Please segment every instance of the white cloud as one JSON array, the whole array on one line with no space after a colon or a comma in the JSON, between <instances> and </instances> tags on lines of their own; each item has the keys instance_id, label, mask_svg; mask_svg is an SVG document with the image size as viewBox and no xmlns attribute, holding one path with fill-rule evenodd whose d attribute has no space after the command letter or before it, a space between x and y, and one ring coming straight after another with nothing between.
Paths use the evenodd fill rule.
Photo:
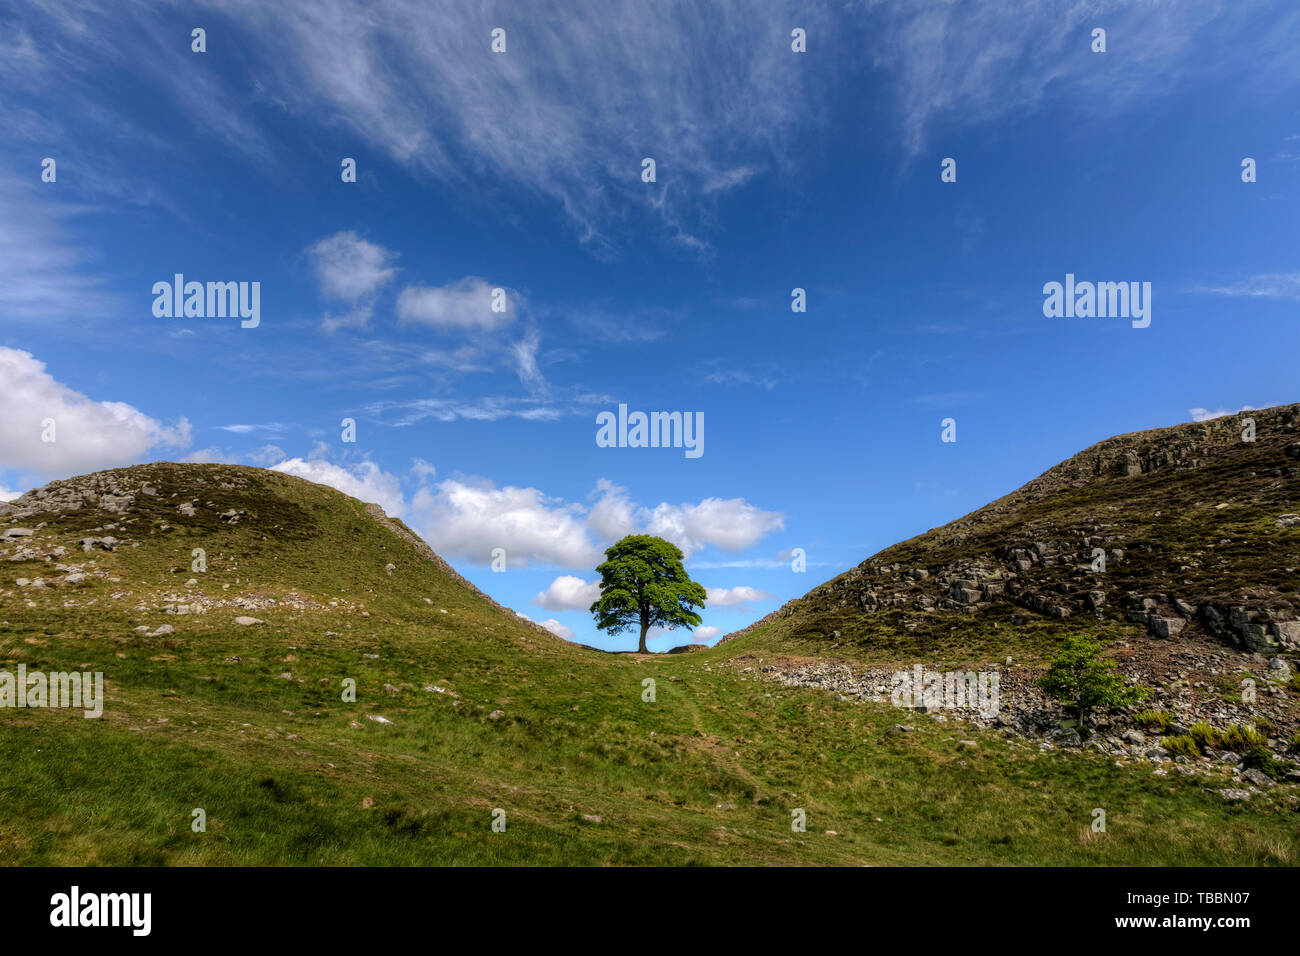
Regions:
<instances>
[{"instance_id":1,"label":"white cloud","mask_svg":"<svg viewBox=\"0 0 1300 956\"><path fill-rule=\"evenodd\" d=\"M330 463L321 459L305 460L301 458L294 458L272 466L270 470L293 475L314 482L332 487L363 502L379 504L388 515L402 517L406 511L406 505L397 477L382 471L376 463L369 461L360 462L350 468Z\"/></svg>"},{"instance_id":2,"label":"white cloud","mask_svg":"<svg viewBox=\"0 0 1300 956\"><path fill-rule=\"evenodd\" d=\"M94 400L56 381L45 369L45 365L27 352L0 346L0 467L21 469L44 475L62 477L136 463L150 450L160 446L185 447L191 442L190 424L183 417L173 426L167 426L126 403ZM54 420L54 442L42 441L46 419Z\"/></svg>"},{"instance_id":3,"label":"white cloud","mask_svg":"<svg viewBox=\"0 0 1300 956\"><path fill-rule=\"evenodd\" d=\"M373 303L367 302L359 304L343 314L337 314L329 312L324 313L321 320L321 328L328 333L332 333L342 328L366 329L373 315L374 307Z\"/></svg>"},{"instance_id":4,"label":"white cloud","mask_svg":"<svg viewBox=\"0 0 1300 956\"><path fill-rule=\"evenodd\" d=\"M251 463L265 467L285 460L288 456L281 447L271 444L266 444L247 456Z\"/></svg>"},{"instance_id":5,"label":"white cloud","mask_svg":"<svg viewBox=\"0 0 1300 956\"><path fill-rule=\"evenodd\" d=\"M720 635L721 629L714 626L702 626L695 629L693 633L695 639L700 642L706 642Z\"/></svg>"},{"instance_id":6,"label":"white cloud","mask_svg":"<svg viewBox=\"0 0 1300 956\"><path fill-rule=\"evenodd\" d=\"M1215 76L1249 74L1256 83L1278 82L1277 70L1294 80L1294 12L1289 12L1262 35L1246 5L1234 8L1217 0L1181 0L1176 4L1142 3L1114 0L1062 3L1057 0L981 0L974 2L897 3L892 0L872 0L873 21L870 51L875 65L893 75L889 86L898 95L905 146L913 156L924 149L933 127L944 120L977 125L1037 107L1050 97L1075 95L1074 107L1083 114L1122 110L1138 98L1148 102L1165 92ZM1090 53L1092 27L1106 27L1109 53Z\"/></svg>"},{"instance_id":7,"label":"white cloud","mask_svg":"<svg viewBox=\"0 0 1300 956\"><path fill-rule=\"evenodd\" d=\"M0 172L0 313L8 320L93 320L115 311L119 300L103 289L99 279L84 275L82 271L90 254L74 245L63 222L85 210L49 199L58 185L45 184L45 196L40 194L38 185L31 185L37 174L29 174L27 183L7 172Z\"/></svg>"},{"instance_id":8,"label":"white cloud","mask_svg":"<svg viewBox=\"0 0 1300 956\"><path fill-rule=\"evenodd\" d=\"M1300 273L1269 273L1252 276L1239 282L1224 286L1199 288L1194 291L1236 297L1263 298L1300 301Z\"/></svg>"},{"instance_id":9,"label":"white cloud","mask_svg":"<svg viewBox=\"0 0 1300 956\"><path fill-rule=\"evenodd\" d=\"M591 508L588 518L588 524L599 538L606 541L615 541L633 532L637 526L635 507L626 495L626 489L603 478L597 482L596 493L601 496Z\"/></svg>"},{"instance_id":10,"label":"white cloud","mask_svg":"<svg viewBox=\"0 0 1300 956\"><path fill-rule=\"evenodd\" d=\"M536 622L542 627L548 630L555 635L566 640L572 640L574 636L574 631L554 618Z\"/></svg>"},{"instance_id":11,"label":"white cloud","mask_svg":"<svg viewBox=\"0 0 1300 956\"><path fill-rule=\"evenodd\" d=\"M254 424L244 423L239 423L217 426L218 429L236 434L251 434L259 431L275 435L283 434L287 430L286 426L280 423L271 422Z\"/></svg>"},{"instance_id":12,"label":"white cloud","mask_svg":"<svg viewBox=\"0 0 1300 956\"><path fill-rule=\"evenodd\" d=\"M181 460L185 463L195 463L208 464L215 463L234 464L238 463L238 456L215 446L210 446L201 449L197 449L185 455Z\"/></svg>"},{"instance_id":13,"label":"white cloud","mask_svg":"<svg viewBox=\"0 0 1300 956\"><path fill-rule=\"evenodd\" d=\"M1245 405L1237 409L1231 410L1220 408L1212 410L1200 407L1189 409L1189 414L1193 422L1203 422L1239 413L1239 412L1255 410L1253 406Z\"/></svg>"},{"instance_id":14,"label":"white cloud","mask_svg":"<svg viewBox=\"0 0 1300 956\"><path fill-rule=\"evenodd\" d=\"M21 496L24 492L13 491L3 486L0 486L0 502L7 502L12 501Z\"/></svg>"},{"instance_id":15,"label":"white cloud","mask_svg":"<svg viewBox=\"0 0 1300 956\"><path fill-rule=\"evenodd\" d=\"M504 300L504 311L493 311L493 289L498 288L480 277L470 276L441 287L409 285L402 289L397 298L396 311L401 322L427 325L444 330L460 330L491 331L513 322L518 308L517 293L507 289Z\"/></svg>"},{"instance_id":16,"label":"white cloud","mask_svg":"<svg viewBox=\"0 0 1300 956\"><path fill-rule=\"evenodd\" d=\"M393 279L397 271L391 264L398 254L361 238L354 231L342 231L310 245L304 252L311 261L323 296L348 303L352 306L344 314L324 313L321 327L329 334L341 328L366 329L373 314L375 298L380 289Z\"/></svg>"},{"instance_id":17,"label":"white cloud","mask_svg":"<svg viewBox=\"0 0 1300 956\"><path fill-rule=\"evenodd\" d=\"M749 504L742 498L727 499L707 498L696 504L677 504L661 503L651 510L633 503L624 488L600 478L594 492L599 496L588 517L588 524L601 540L612 541L636 531L665 538L678 546L687 558L708 545L733 552L749 547L768 534L784 527L784 516L779 513L766 511Z\"/></svg>"},{"instance_id":18,"label":"white cloud","mask_svg":"<svg viewBox=\"0 0 1300 956\"><path fill-rule=\"evenodd\" d=\"M575 576L565 575L556 578L547 589L536 596L534 602L546 609L556 611L570 610L587 612L593 603L599 599L601 591L599 581L586 582Z\"/></svg>"},{"instance_id":19,"label":"white cloud","mask_svg":"<svg viewBox=\"0 0 1300 956\"><path fill-rule=\"evenodd\" d=\"M707 604L710 608L729 608L737 610L748 610L748 604L752 602L761 602L775 599L775 595L747 586L739 586L732 588L706 588Z\"/></svg>"},{"instance_id":20,"label":"white cloud","mask_svg":"<svg viewBox=\"0 0 1300 956\"><path fill-rule=\"evenodd\" d=\"M374 294L394 277L397 270L390 265L396 254L379 245L360 238L354 231L342 231L332 236L319 240L305 251L312 261L323 295L350 303Z\"/></svg>"},{"instance_id":21,"label":"white cloud","mask_svg":"<svg viewBox=\"0 0 1300 956\"><path fill-rule=\"evenodd\" d=\"M539 344L539 337L535 331L530 331L523 339L511 346L511 351L520 380L533 393L545 393L548 389L548 385L538 366L537 359Z\"/></svg>"},{"instance_id":22,"label":"white cloud","mask_svg":"<svg viewBox=\"0 0 1300 956\"><path fill-rule=\"evenodd\" d=\"M574 636L572 629L564 625L554 618L543 621L535 621L525 613L515 611L516 616L522 619L536 624L550 631L557 636L567 640L572 640Z\"/></svg>"},{"instance_id":23,"label":"white cloud","mask_svg":"<svg viewBox=\"0 0 1300 956\"><path fill-rule=\"evenodd\" d=\"M612 400L608 395L578 394L565 398L501 396L487 396L475 399L421 399L409 401L384 401L372 403L364 408L370 414L377 416L399 413L391 423L397 426L406 426L428 419L444 422L461 420L480 421L495 421L512 418L528 421L554 421L566 416L590 413L593 408L608 404Z\"/></svg>"},{"instance_id":24,"label":"white cloud","mask_svg":"<svg viewBox=\"0 0 1300 956\"><path fill-rule=\"evenodd\" d=\"M708 498L696 504L660 504L654 508L646 525L647 532L673 541L688 556L706 546L711 545L726 551L736 552L753 545L767 534L784 528L784 516L778 513L765 511L747 503L743 498L728 499Z\"/></svg>"},{"instance_id":25,"label":"white cloud","mask_svg":"<svg viewBox=\"0 0 1300 956\"><path fill-rule=\"evenodd\" d=\"M593 567L600 559L600 552L589 537L581 517L584 509L578 504L564 504L558 499L550 498L537 489L508 486L497 489L489 481L476 484L446 479L432 488L423 488L414 495L412 510L431 546L442 555L489 563L493 548L504 548L508 567L517 567L539 562L568 567Z\"/></svg>"},{"instance_id":26,"label":"white cloud","mask_svg":"<svg viewBox=\"0 0 1300 956\"><path fill-rule=\"evenodd\" d=\"M396 161L461 188L481 177L495 185L509 182L520 194L545 196L563 210L581 239L603 246L605 227L625 219L629 204L654 209L683 241L691 241L680 220L708 221L700 199L738 186L763 170L781 166L795 131L817 113L809 90L819 71L800 69L789 49L792 21L825 38L826 13L788 0L766 3L761 17L743 0L719 0L706 6L678 5L668 12L635 0L602 0L586 4L549 0L505 8L469 4L389 3L222 0L218 9L247 32L231 39L256 66L259 84L276 104L305 117L328 117ZM652 152L659 165L659 188L651 191L640 180L640 158ZM499 22L507 27L508 53L496 57L488 51L488 30Z\"/></svg>"}]
</instances>

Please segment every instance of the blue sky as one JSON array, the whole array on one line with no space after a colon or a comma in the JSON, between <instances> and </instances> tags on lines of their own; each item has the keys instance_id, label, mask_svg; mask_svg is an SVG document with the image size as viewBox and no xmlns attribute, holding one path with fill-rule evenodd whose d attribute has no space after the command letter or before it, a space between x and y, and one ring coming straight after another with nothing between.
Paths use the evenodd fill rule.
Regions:
<instances>
[{"instance_id":1,"label":"blue sky","mask_svg":"<svg viewBox=\"0 0 1300 956\"><path fill-rule=\"evenodd\" d=\"M6 497L54 478L152 460L224 461L279 468L382 503L494 598L576 640L614 649L636 639L599 635L586 612L601 550L623 533L646 530L676 541L711 598L700 636L711 643L891 544L971 511L1105 436L1297 400L1300 9L1289 3L763 3L236 3L32 3L0 16L0 493ZM1152 283L1151 320L1045 317L1043 286L1071 273L1081 280ZM704 414L704 450L597 447L597 413L628 409ZM153 283L186 280L260 282L260 320L155 317ZM658 651L693 639L678 631L650 641ZM957 182L940 181L944 158L957 160ZM942 419L955 418L957 441L941 442ZM807 52L791 51L792 29L806 30ZM357 182L341 181L343 158L356 160ZM1106 29L1106 52L1091 51L1093 28ZM807 311L792 312L792 289L806 290ZM490 310L491 290L504 289L506 312ZM193 28L206 30L206 52L192 52ZM41 442L44 419L56 420L57 441ZM356 420L356 442L342 441L342 419ZM656 160L656 182L642 181L643 158ZM505 549L506 571L491 570L492 549ZM44 158L56 160L55 182L41 181ZM1241 181L1244 158L1255 160L1256 182ZM506 30L505 53L490 49L496 27ZM793 549L806 552L806 572L791 570Z\"/></svg>"}]
</instances>

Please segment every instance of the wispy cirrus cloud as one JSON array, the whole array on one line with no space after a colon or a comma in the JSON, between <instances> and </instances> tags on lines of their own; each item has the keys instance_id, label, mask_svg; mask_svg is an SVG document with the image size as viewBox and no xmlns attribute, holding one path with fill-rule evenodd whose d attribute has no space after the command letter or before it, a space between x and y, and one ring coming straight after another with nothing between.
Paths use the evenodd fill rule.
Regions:
<instances>
[{"instance_id":1,"label":"wispy cirrus cloud","mask_svg":"<svg viewBox=\"0 0 1300 956\"><path fill-rule=\"evenodd\" d=\"M607 404L613 400L607 395L575 394L568 396L485 396L477 398L434 398L372 402L364 410L396 427L404 427L429 419L444 422L461 420L490 422L506 419L518 419L530 421L552 421L573 415L590 413L591 409Z\"/></svg>"},{"instance_id":2,"label":"wispy cirrus cloud","mask_svg":"<svg viewBox=\"0 0 1300 956\"><path fill-rule=\"evenodd\" d=\"M581 241L606 252L630 235L627 211L636 206L663 221L663 237L691 251L708 248L709 201L784 165L794 134L817 116L816 98L808 95L819 74L795 66L789 45L792 22L816 32L829 16L789 0L773 0L758 17L744 0L660 7L631 0L545 0L530 4L339 0L202 0L196 10L222 29L209 42L238 52L253 83L218 70L195 69L186 33L177 29L165 3L99 4L72 1L32 5L11 42L6 72L33 92L71 83L64 104L80 103L84 115L119 113L108 91L96 87L87 64L134 63L148 70L155 85L200 131L265 164L276 165L276 145L255 107L267 105L325 127L339 127L416 173L459 187L481 180L511 184L526 196L541 197L559 208ZM490 31L500 25L507 30L507 52L492 53ZM656 158L659 182L641 182L641 159Z\"/></svg>"},{"instance_id":3,"label":"wispy cirrus cloud","mask_svg":"<svg viewBox=\"0 0 1300 956\"><path fill-rule=\"evenodd\" d=\"M1268 273L1251 276L1236 282L1217 286L1200 286L1194 289L1195 292L1236 297L1261 298L1300 301L1300 271L1291 273Z\"/></svg>"},{"instance_id":4,"label":"wispy cirrus cloud","mask_svg":"<svg viewBox=\"0 0 1300 956\"><path fill-rule=\"evenodd\" d=\"M0 314L11 320L95 319L115 312L120 305L119 297L108 292L100 278L87 272L86 267L94 253L74 242L66 223L88 209L61 200L58 184L39 183L39 168L24 181L11 171L0 171Z\"/></svg>"},{"instance_id":5,"label":"wispy cirrus cloud","mask_svg":"<svg viewBox=\"0 0 1300 956\"><path fill-rule=\"evenodd\" d=\"M863 7L874 21L876 41L869 46L874 65L892 75L904 147L911 156L922 152L939 124L980 125L1038 107L1051 97L1073 96L1076 104L1089 112L1116 111L1206 77L1251 75L1258 83L1295 83L1300 69L1293 50L1300 27L1300 9L1254 2L1230 4L1217 0L1181 0L1177 4L1136 3L1125 0L939 0L925 3L867 0ZM1107 31L1107 54L1091 53L1091 31L1098 26ZM1261 35L1257 22L1262 15L1271 18L1270 30Z\"/></svg>"}]
</instances>

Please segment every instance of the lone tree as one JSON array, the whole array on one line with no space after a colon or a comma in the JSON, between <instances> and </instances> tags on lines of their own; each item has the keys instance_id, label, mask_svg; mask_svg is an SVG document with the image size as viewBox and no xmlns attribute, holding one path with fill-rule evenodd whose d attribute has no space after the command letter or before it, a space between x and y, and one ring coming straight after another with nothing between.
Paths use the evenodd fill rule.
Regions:
<instances>
[{"instance_id":1,"label":"lone tree","mask_svg":"<svg viewBox=\"0 0 1300 956\"><path fill-rule=\"evenodd\" d=\"M683 553L673 544L661 538L647 535L628 535L606 550L606 561L599 566L601 597L589 608L597 617L597 627L614 635L640 625L639 653L647 653L646 636L650 626L697 627L702 618L692 609L705 606L706 593L703 587L690 579L682 564Z\"/></svg>"},{"instance_id":2,"label":"lone tree","mask_svg":"<svg viewBox=\"0 0 1300 956\"><path fill-rule=\"evenodd\" d=\"M1039 686L1052 697L1074 710L1082 731L1087 715L1097 709L1110 709L1135 703L1146 696L1146 688L1127 686L1114 661L1101 657L1102 646L1086 637L1076 636L1067 639L1061 652L1053 662L1048 671L1038 682Z\"/></svg>"}]
</instances>

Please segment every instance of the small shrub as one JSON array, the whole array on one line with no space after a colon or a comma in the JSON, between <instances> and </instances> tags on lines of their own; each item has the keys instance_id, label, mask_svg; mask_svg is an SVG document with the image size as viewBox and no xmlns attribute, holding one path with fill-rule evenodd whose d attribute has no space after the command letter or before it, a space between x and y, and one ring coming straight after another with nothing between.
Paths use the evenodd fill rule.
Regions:
<instances>
[{"instance_id":1,"label":"small shrub","mask_svg":"<svg viewBox=\"0 0 1300 956\"><path fill-rule=\"evenodd\" d=\"M1196 742L1190 735L1166 736L1162 741L1162 745L1171 755L1188 757L1190 759L1199 759L1200 751Z\"/></svg>"},{"instance_id":2,"label":"small shrub","mask_svg":"<svg viewBox=\"0 0 1300 956\"><path fill-rule=\"evenodd\" d=\"M1188 734L1200 750L1217 749L1221 746L1221 736L1212 726L1205 722L1198 722L1190 727Z\"/></svg>"},{"instance_id":3,"label":"small shrub","mask_svg":"<svg viewBox=\"0 0 1300 956\"><path fill-rule=\"evenodd\" d=\"M1136 715L1135 721L1138 726L1147 731L1164 734L1173 720L1167 712L1152 710L1144 710Z\"/></svg>"},{"instance_id":4,"label":"small shrub","mask_svg":"<svg viewBox=\"0 0 1300 956\"><path fill-rule=\"evenodd\" d=\"M1245 754L1257 749L1266 749L1267 741L1266 735L1262 733L1253 726L1238 724L1230 727L1223 733L1222 744L1224 748L1240 754Z\"/></svg>"}]
</instances>

